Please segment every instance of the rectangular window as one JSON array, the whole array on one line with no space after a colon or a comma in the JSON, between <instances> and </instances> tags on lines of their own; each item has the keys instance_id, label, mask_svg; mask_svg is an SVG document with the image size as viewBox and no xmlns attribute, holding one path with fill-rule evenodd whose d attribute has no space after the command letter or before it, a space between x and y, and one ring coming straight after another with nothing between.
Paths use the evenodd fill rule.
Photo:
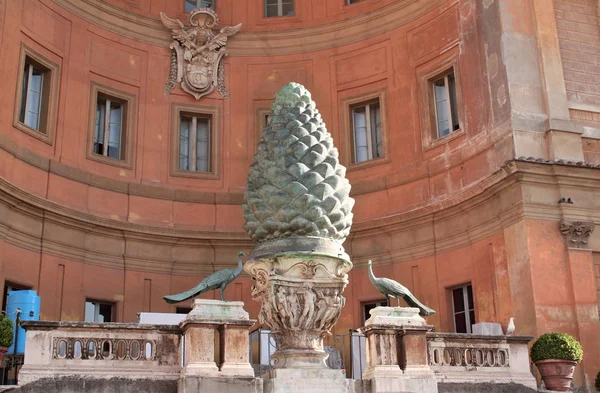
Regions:
<instances>
[{"instance_id":1,"label":"rectangular window","mask_svg":"<svg viewBox=\"0 0 600 393\"><path fill-rule=\"evenodd\" d=\"M294 0L264 0L265 11L265 17L290 16L295 16L294 4Z\"/></svg>"},{"instance_id":2,"label":"rectangular window","mask_svg":"<svg viewBox=\"0 0 600 393\"><path fill-rule=\"evenodd\" d=\"M126 118L125 114L126 110L126 102L121 100L98 92L97 98L95 122L93 153L120 160L124 158L123 140Z\"/></svg>"},{"instance_id":3,"label":"rectangular window","mask_svg":"<svg viewBox=\"0 0 600 393\"><path fill-rule=\"evenodd\" d=\"M379 99L366 103L362 103L351 107L351 121L353 130L354 152L354 162L358 163L378 158L383 157L382 132L382 125Z\"/></svg>"},{"instance_id":4,"label":"rectangular window","mask_svg":"<svg viewBox=\"0 0 600 393\"><path fill-rule=\"evenodd\" d=\"M378 307L382 306L386 306L387 304L386 300L379 300L381 301L370 302L361 304L363 321L363 325L365 321L370 318L370 311L375 308Z\"/></svg>"},{"instance_id":5,"label":"rectangular window","mask_svg":"<svg viewBox=\"0 0 600 393\"><path fill-rule=\"evenodd\" d=\"M100 302L91 300L87 300L85 306L85 322L97 322L101 323L108 322L114 322L114 304L106 302Z\"/></svg>"},{"instance_id":6,"label":"rectangular window","mask_svg":"<svg viewBox=\"0 0 600 393\"><path fill-rule=\"evenodd\" d=\"M346 0L346 5L355 4L353 3L357 3L362 0Z\"/></svg>"},{"instance_id":7,"label":"rectangular window","mask_svg":"<svg viewBox=\"0 0 600 393\"><path fill-rule=\"evenodd\" d=\"M2 301L2 312L5 313L8 299L8 296L11 291L22 290L26 290L31 289L31 287L5 282Z\"/></svg>"},{"instance_id":8,"label":"rectangular window","mask_svg":"<svg viewBox=\"0 0 600 393\"><path fill-rule=\"evenodd\" d=\"M457 333L472 333L472 325L475 324L475 316L472 286L472 284L467 285L452 289L452 300L455 331Z\"/></svg>"},{"instance_id":9,"label":"rectangular window","mask_svg":"<svg viewBox=\"0 0 600 393\"><path fill-rule=\"evenodd\" d=\"M214 11L215 10L214 6L215 0L185 0L185 12L188 13L196 9L201 8L206 8L210 9Z\"/></svg>"},{"instance_id":10,"label":"rectangular window","mask_svg":"<svg viewBox=\"0 0 600 393\"><path fill-rule=\"evenodd\" d=\"M202 172L211 172L210 158L211 152L210 129L211 125L210 118L205 116L192 115L183 113L180 115L179 152L179 170Z\"/></svg>"},{"instance_id":11,"label":"rectangular window","mask_svg":"<svg viewBox=\"0 0 600 393\"><path fill-rule=\"evenodd\" d=\"M20 122L30 128L37 131L45 132L45 116L47 112L48 102L48 93L50 81L50 70L36 62L27 55L25 59L25 64L23 72L21 98L19 117Z\"/></svg>"},{"instance_id":12,"label":"rectangular window","mask_svg":"<svg viewBox=\"0 0 600 393\"><path fill-rule=\"evenodd\" d=\"M432 85L434 102L434 106L437 134L437 139L446 136L460 128L458 118L457 106L456 83L453 69L452 70L432 81Z\"/></svg>"}]
</instances>

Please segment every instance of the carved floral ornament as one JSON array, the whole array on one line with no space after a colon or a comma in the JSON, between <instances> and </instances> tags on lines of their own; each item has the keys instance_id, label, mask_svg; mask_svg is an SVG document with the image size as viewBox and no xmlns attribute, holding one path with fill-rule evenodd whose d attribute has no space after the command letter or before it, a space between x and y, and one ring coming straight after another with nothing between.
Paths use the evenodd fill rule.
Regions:
<instances>
[{"instance_id":1,"label":"carved floral ornament","mask_svg":"<svg viewBox=\"0 0 600 393\"><path fill-rule=\"evenodd\" d=\"M189 26L184 26L181 21L167 17L164 13L160 13L161 20L164 26L172 31L173 41L170 46L173 51L171 61L170 75L165 88L165 93L169 94L178 82L184 91L194 96L197 100L213 91L216 86L222 96L227 98L228 94L225 84L222 58L227 55L225 46L228 38L240 31L242 24L224 27L219 30L213 28L218 24L218 15L210 9L203 8L192 11L189 15Z\"/></svg>"},{"instance_id":2,"label":"carved floral ornament","mask_svg":"<svg viewBox=\"0 0 600 393\"><path fill-rule=\"evenodd\" d=\"M564 236L565 242L568 248L588 249L588 241L589 237L595 228L594 224L591 222L581 222L577 221L570 224L563 222L560 223L560 230L563 236Z\"/></svg>"}]
</instances>

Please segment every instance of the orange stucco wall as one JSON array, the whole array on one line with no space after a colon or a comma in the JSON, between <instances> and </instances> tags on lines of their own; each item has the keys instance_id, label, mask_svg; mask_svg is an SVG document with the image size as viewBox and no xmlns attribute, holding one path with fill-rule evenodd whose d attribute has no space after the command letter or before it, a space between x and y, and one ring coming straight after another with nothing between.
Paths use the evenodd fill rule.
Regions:
<instances>
[{"instance_id":1,"label":"orange stucco wall","mask_svg":"<svg viewBox=\"0 0 600 393\"><path fill-rule=\"evenodd\" d=\"M177 87L169 96L164 93L170 63L169 36L144 38L143 31L160 32L159 12L185 20L182 0L116 0L79 2L70 0L0 0L0 73L4 85L0 97L0 210L0 280L37 289L42 299L42 319L83 320L85 298L115 302L117 321L133 321L139 311L175 312L161 297L191 288L209 272L234 264L237 250L249 251L252 246L243 230L241 202L246 176L259 138L258 113L268 107L275 92L288 81L302 82L311 92L346 165L356 201L354 231L344 245L356 266L350 273L346 307L335 329L338 334L362 326L361 303L382 298L367 278L366 259L374 259L376 275L396 278L438 313L428 320L439 331L453 331L449 288L472 282L477 320L506 323L514 315L518 334L538 335L551 330L567 331L581 340L586 351L585 369L589 376L600 358L596 292L591 252L567 250L554 220L525 218L511 211L529 197L512 186L516 178L504 164L514 156L509 103L501 94L506 77L502 57L490 55L499 50L500 15L496 4L484 7L475 0L424 0L416 2L365 0L347 7L342 0L297 1L296 17L263 19L260 1L217 0L217 12L223 25L243 23L242 31L233 38L225 66L229 99L223 99L216 91L197 101ZM86 158L92 82L136 96L132 168L109 165ZM26 134L13 125L21 44L60 66L55 135L50 144ZM171 176L173 104L199 105L219 111L218 178L212 180ZM433 146L425 146L420 77L454 56L459 72L461 134ZM385 159L373 166L355 166L348 162L350 133L346 123L346 100L381 91L385 101ZM226 298L244 300L248 311L255 319L260 307L250 299L251 278L243 276L226 290ZM340 25L339 37L320 40L317 29ZM123 15L122 24L105 25L111 14ZM375 14L382 18L358 25L351 21ZM288 42L286 47L269 46L270 39ZM163 39L166 45L151 42Z\"/></svg>"}]
</instances>

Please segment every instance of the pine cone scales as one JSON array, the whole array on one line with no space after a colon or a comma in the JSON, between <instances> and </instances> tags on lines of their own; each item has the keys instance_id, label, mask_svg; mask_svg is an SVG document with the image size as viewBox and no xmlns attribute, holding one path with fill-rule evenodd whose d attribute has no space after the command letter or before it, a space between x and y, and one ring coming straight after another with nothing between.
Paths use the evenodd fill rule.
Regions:
<instances>
[{"instance_id":1,"label":"pine cone scales","mask_svg":"<svg viewBox=\"0 0 600 393\"><path fill-rule=\"evenodd\" d=\"M276 95L269 118L248 176L245 197L243 205L245 222L244 227L255 243L294 236L312 236L333 239L341 242L348 236L352 221L352 208L355 201L349 196L350 185L345 176L346 169L339 163L338 153L310 94L302 85L292 82L283 87Z\"/></svg>"}]
</instances>

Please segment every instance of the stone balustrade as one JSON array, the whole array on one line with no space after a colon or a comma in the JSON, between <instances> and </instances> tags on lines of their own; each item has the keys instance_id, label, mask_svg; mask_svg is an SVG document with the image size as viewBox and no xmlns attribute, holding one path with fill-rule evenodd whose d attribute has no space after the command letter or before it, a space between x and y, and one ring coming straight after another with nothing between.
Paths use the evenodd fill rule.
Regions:
<instances>
[{"instance_id":1,"label":"stone balustrade","mask_svg":"<svg viewBox=\"0 0 600 393\"><path fill-rule=\"evenodd\" d=\"M528 344L533 337L511 336L490 336L467 334L445 333L427 333L428 358L429 364L439 382L448 383L484 383L488 382L503 383L518 383L536 389L536 382L530 370Z\"/></svg>"},{"instance_id":2,"label":"stone balustrade","mask_svg":"<svg viewBox=\"0 0 600 393\"><path fill-rule=\"evenodd\" d=\"M181 330L178 326L160 325L143 325L131 323L96 323L74 322L22 321L22 325L27 331L27 339L24 364L19 376L19 383L23 384L45 378L70 377L80 377L102 379L109 379L118 376L124 378L154 380L178 380L181 367Z\"/></svg>"}]
</instances>

